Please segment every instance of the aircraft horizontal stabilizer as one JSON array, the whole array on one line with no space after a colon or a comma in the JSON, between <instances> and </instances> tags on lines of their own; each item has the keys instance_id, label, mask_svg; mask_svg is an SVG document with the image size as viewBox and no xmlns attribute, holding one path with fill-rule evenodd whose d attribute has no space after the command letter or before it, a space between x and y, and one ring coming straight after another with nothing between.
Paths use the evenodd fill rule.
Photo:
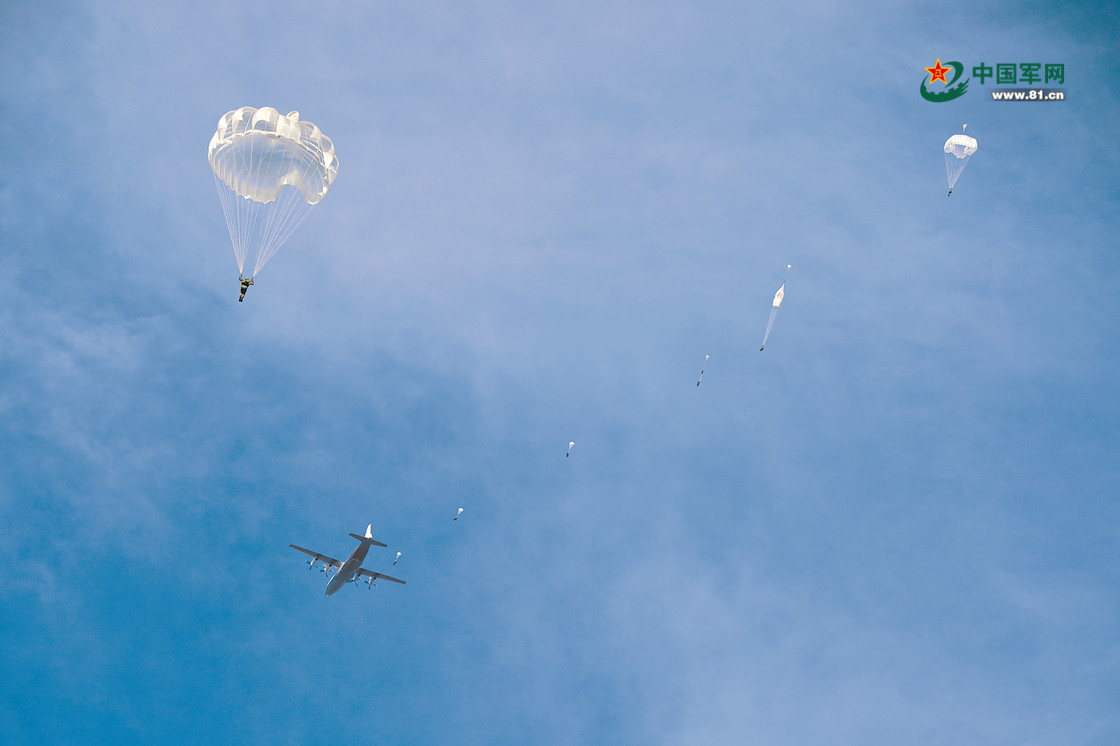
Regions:
<instances>
[{"instance_id":1,"label":"aircraft horizontal stabilizer","mask_svg":"<svg viewBox=\"0 0 1120 746\"><path fill-rule=\"evenodd\" d=\"M387 547L387 545L371 538L362 536L354 533L348 534L353 538L354 538L362 542L365 542L375 546L383 547Z\"/></svg>"}]
</instances>

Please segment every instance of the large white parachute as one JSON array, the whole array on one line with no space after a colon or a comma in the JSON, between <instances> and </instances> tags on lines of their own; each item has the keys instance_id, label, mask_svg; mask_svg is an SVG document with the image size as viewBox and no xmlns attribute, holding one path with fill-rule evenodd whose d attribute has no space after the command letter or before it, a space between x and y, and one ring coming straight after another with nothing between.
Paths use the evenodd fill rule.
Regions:
<instances>
[{"instance_id":1,"label":"large white parachute","mask_svg":"<svg viewBox=\"0 0 1120 746\"><path fill-rule=\"evenodd\" d=\"M967 123L962 129L962 133L954 135L949 138L944 145L944 149L949 190L950 195L955 184L970 158L979 149L977 140L963 133L963 129L967 127Z\"/></svg>"},{"instance_id":2,"label":"large white parachute","mask_svg":"<svg viewBox=\"0 0 1120 746\"><path fill-rule=\"evenodd\" d=\"M326 194L337 175L339 166L332 141L314 124L300 120L299 113L294 111L285 116L270 107L243 107L224 114L209 144L209 161L214 174L240 272L244 275L247 258L252 260L252 277L263 268L281 246Z\"/></svg>"}]
</instances>

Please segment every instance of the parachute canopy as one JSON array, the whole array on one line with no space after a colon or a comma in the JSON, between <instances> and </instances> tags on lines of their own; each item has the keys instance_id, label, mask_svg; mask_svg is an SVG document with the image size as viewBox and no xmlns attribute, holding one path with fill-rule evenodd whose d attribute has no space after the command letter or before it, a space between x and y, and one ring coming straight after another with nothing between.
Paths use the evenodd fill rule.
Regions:
<instances>
[{"instance_id":1,"label":"parachute canopy","mask_svg":"<svg viewBox=\"0 0 1120 746\"><path fill-rule=\"evenodd\" d=\"M313 123L300 120L299 113L294 111L285 116L270 107L243 107L223 115L210 142L208 158L219 190L239 269L243 273L247 256L255 254L253 275L262 268L326 194L338 173L339 164L332 141Z\"/></svg>"},{"instance_id":2,"label":"parachute canopy","mask_svg":"<svg viewBox=\"0 0 1120 746\"><path fill-rule=\"evenodd\" d=\"M945 143L944 148L948 181L950 189L954 186L969 159L978 149L978 143L976 139L962 133L951 136Z\"/></svg>"},{"instance_id":3,"label":"parachute canopy","mask_svg":"<svg viewBox=\"0 0 1120 746\"><path fill-rule=\"evenodd\" d=\"M209 160L216 177L241 197L264 203L275 201L285 185L295 186L308 204L317 204L325 195L338 173L338 163L332 141L312 123L300 121L298 112L294 111L283 117L272 107L261 108L243 107L225 114L221 119L209 145Z\"/></svg>"},{"instance_id":4,"label":"parachute canopy","mask_svg":"<svg viewBox=\"0 0 1120 746\"><path fill-rule=\"evenodd\" d=\"M957 134L949 138L946 142L944 148L945 153L950 154L959 159L963 159L968 157L975 153L978 149L978 142L972 137L962 134Z\"/></svg>"}]
</instances>

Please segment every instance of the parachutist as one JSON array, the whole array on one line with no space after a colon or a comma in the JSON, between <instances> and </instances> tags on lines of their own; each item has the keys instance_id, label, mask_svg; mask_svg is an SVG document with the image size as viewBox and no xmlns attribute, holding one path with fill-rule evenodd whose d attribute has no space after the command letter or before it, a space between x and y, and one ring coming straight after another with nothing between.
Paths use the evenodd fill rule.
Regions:
<instances>
[{"instance_id":1,"label":"parachutist","mask_svg":"<svg viewBox=\"0 0 1120 746\"><path fill-rule=\"evenodd\" d=\"M339 164L332 140L312 123L301 119L297 110L284 115L272 107L240 107L223 115L209 143L208 158L227 223L239 274L249 269L251 277L261 271L281 246L315 206L321 202L338 173ZM247 291L242 279L241 299Z\"/></svg>"},{"instance_id":2,"label":"parachutist","mask_svg":"<svg viewBox=\"0 0 1120 746\"><path fill-rule=\"evenodd\" d=\"M760 351L763 351L765 344L768 340L775 319L784 298L786 284L784 281L782 285L778 290L775 295L772 305L772 309L768 324L764 335Z\"/></svg>"},{"instance_id":3,"label":"parachutist","mask_svg":"<svg viewBox=\"0 0 1120 746\"><path fill-rule=\"evenodd\" d=\"M960 175L971 156L978 151L978 143L976 139L964 134L962 129L962 133L951 136L945 143L943 148L945 156L948 192L948 196L950 196Z\"/></svg>"},{"instance_id":4,"label":"parachutist","mask_svg":"<svg viewBox=\"0 0 1120 746\"><path fill-rule=\"evenodd\" d=\"M949 189L948 192L947 196L951 196L952 190L953 189Z\"/></svg>"},{"instance_id":5,"label":"parachutist","mask_svg":"<svg viewBox=\"0 0 1120 746\"><path fill-rule=\"evenodd\" d=\"M239 280L241 284L241 288L240 293L239 302L243 302L244 298L249 286L254 284L253 278L247 279L249 280L244 279L242 275L239 275Z\"/></svg>"}]
</instances>

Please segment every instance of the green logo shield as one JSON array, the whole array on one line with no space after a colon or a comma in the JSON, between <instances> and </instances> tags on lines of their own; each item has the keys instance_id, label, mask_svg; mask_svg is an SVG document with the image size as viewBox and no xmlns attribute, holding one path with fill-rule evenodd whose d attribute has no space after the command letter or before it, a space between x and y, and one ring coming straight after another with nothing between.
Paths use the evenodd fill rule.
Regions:
<instances>
[{"instance_id":1,"label":"green logo shield","mask_svg":"<svg viewBox=\"0 0 1120 746\"><path fill-rule=\"evenodd\" d=\"M935 102L944 102L958 98L966 92L969 80L966 79L958 84L957 82L963 73L964 67L962 63L955 61L946 62L953 70L952 79L947 82L947 90L935 93L929 90L925 83L930 76L924 77L921 83L920 90L921 95L925 100Z\"/></svg>"}]
</instances>

